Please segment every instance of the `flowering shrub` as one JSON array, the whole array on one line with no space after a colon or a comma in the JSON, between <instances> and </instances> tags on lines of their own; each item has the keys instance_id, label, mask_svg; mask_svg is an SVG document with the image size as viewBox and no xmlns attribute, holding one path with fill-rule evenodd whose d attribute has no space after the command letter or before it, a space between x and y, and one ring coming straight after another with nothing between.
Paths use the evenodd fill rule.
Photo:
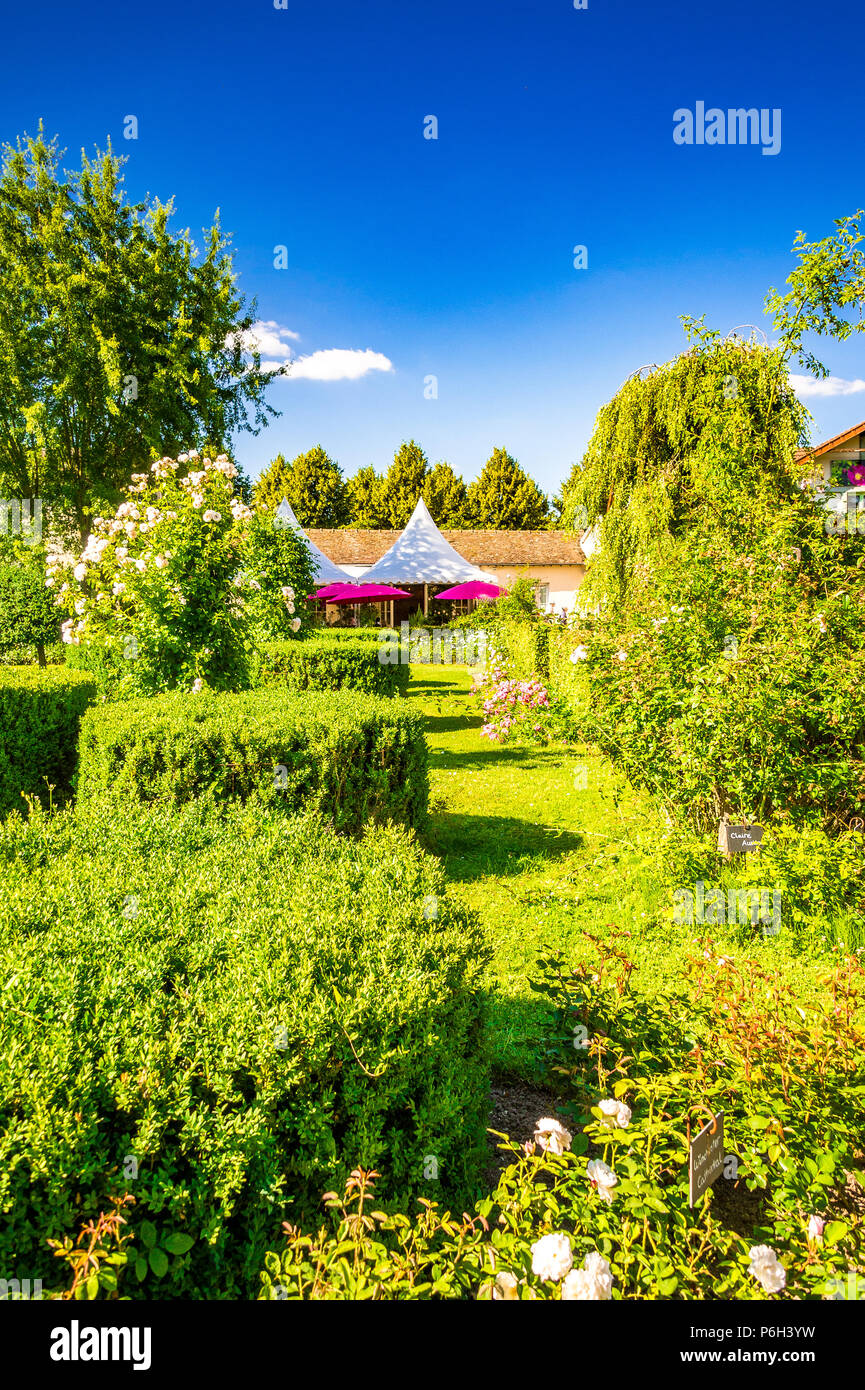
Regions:
<instances>
[{"instance_id":1,"label":"flowering shrub","mask_svg":"<svg viewBox=\"0 0 865 1390\"><path fill-rule=\"evenodd\" d=\"M556 1005L551 1024L551 1062L570 1098L573 1132L557 1119L539 1118L533 1140L523 1147L504 1141L513 1158L493 1193L460 1220L427 1199L415 1219L369 1208L375 1174L354 1171L343 1198L325 1194L332 1221L312 1236L288 1225L286 1247L266 1257L261 1298L460 1298L595 1301L643 1298L760 1300L779 1296L800 1299L832 1297L857 1249L858 1217L840 1209L843 1174L859 1154L858 1117L864 1039L854 1020L862 998L862 970L848 958L827 978L828 998L802 1018L790 990L753 961L716 957L708 947L689 962L690 980L684 992L636 998L630 988L634 965L617 945L595 942L597 957L571 970L557 957L545 957L539 987ZM725 1111L725 1174L733 1158L740 1185L765 1195L750 1235L729 1227L718 1195L711 1188L689 1206L688 1140L719 1110Z\"/></svg>"},{"instance_id":2,"label":"flowering shrub","mask_svg":"<svg viewBox=\"0 0 865 1390\"><path fill-rule=\"evenodd\" d=\"M58 588L58 602L70 615L62 626L63 641L80 650L80 664L93 670L114 694L147 694L174 688L227 690L249 684L249 646L244 598L258 584L254 577L239 574L243 529L253 515L233 490L237 470L227 457L200 460L194 451L175 460L164 458L153 463L149 474L135 474L113 519L96 518L85 549L71 571L57 564L48 565L46 585Z\"/></svg>"},{"instance_id":3,"label":"flowering shrub","mask_svg":"<svg viewBox=\"0 0 865 1390\"><path fill-rule=\"evenodd\" d=\"M562 735L563 729L561 706L552 700L546 687L535 678L517 680L508 675L505 659L500 651L489 647L485 669L473 678L473 692L480 697L485 720L480 736L502 744L519 741L546 743Z\"/></svg>"},{"instance_id":4,"label":"flowering shrub","mask_svg":"<svg viewBox=\"0 0 865 1390\"><path fill-rule=\"evenodd\" d=\"M292 527L280 525L280 519L269 513L255 513L250 518L243 542L241 579L246 596L246 610L255 641L300 638L310 627L310 609L306 596L313 592L315 575L308 543L302 533Z\"/></svg>"}]
</instances>

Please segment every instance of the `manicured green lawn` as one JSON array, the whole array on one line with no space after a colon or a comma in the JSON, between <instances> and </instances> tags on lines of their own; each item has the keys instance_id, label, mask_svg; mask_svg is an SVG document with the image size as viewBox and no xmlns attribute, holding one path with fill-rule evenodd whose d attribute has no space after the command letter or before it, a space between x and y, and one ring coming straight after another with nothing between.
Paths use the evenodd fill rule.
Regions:
<instances>
[{"instance_id":1,"label":"manicured green lawn","mask_svg":"<svg viewBox=\"0 0 865 1390\"><path fill-rule=\"evenodd\" d=\"M529 985L537 956L546 949L560 949L575 960L586 950L583 928L602 936L610 925L632 933L626 948L638 965L632 983L639 992L674 983L700 929L674 926L665 914L671 900L658 881L652 854L663 827L646 797L632 791L605 761L578 748L551 747L543 749L501 747L480 736L482 722L465 667L413 667L409 696L426 715L431 759L431 819L423 843L442 859L450 882L480 914L495 953L489 972L492 1062L499 1073L539 1079L539 1041L544 1005ZM781 936L755 943L806 994L819 987L817 978L827 962L796 953ZM720 949L733 955L744 950L734 931L719 927L712 932Z\"/></svg>"}]
</instances>

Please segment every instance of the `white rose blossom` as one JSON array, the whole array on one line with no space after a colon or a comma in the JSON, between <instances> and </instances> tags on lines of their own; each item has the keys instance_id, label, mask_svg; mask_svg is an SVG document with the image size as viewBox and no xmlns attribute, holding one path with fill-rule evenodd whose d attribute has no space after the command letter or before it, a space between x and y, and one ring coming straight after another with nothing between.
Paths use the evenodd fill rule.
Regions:
<instances>
[{"instance_id":1,"label":"white rose blossom","mask_svg":"<svg viewBox=\"0 0 865 1390\"><path fill-rule=\"evenodd\" d=\"M571 1147L572 1134L553 1118L541 1118L536 1124L534 1138L542 1150L547 1151L555 1155L560 1155Z\"/></svg>"},{"instance_id":2,"label":"white rose blossom","mask_svg":"<svg viewBox=\"0 0 865 1390\"><path fill-rule=\"evenodd\" d=\"M508 1271L501 1271L497 1276L492 1291L492 1300L514 1301L518 1299L518 1281L515 1275Z\"/></svg>"},{"instance_id":3,"label":"white rose blossom","mask_svg":"<svg viewBox=\"0 0 865 1390\"><path fill-rule=\"evenodd\" d=\"M571 662L575 664L579 661L587 659L589 654L587 647L583 644L578 645L569 658Z\"/></svg>"},{"instance_id":4,"label":"white rose blossom","mask_svg":"<svg viewBox=\"0 0 865 1390\"><path fill-rule=\"evenodd\" d=\"M571 1270L573 1259L569 1237L563 1233L553 1233L542 1237L531 1246L533 1273L542 1279L556 1282L562 1279Z\"/></svg>"},{"instance_id":5,"label":"white rose blossom","mask_svg":"<svg viewBox=\"0 0 865 1390\"><path fill-rule=\"evenodd\" d=\"M612 1273L608 1261L596 1252L590 1252L585 1258L581 1268L573 1270L563 1282L561 1296L563 1301L603 1301L610 1300L612 1296Z\"/></svg>"},{"instance_id":6,"label":"white rose blossom","mask_svg":"<svg viewBox=\"0 0 865 1390\"><path fill-rule=\"evenodd\" d=\"M301 624L300 618L296 617L291 621L291 628L293 632L297 632L300 628Z\"/></svg>"},{"instance_id":7,"label":"white rose blossom","mask_svg":"<svg viewBox=\"0 0 865 1390\"><path fill-rule=\"evenodd\" d=\"M615 1173L607 1164L600 1160L590 1160L587 1165L587 1176L589 1180L596 1189L600 1198L609 1204L613 1202L614 1189L618 1183L618 1179Z\"/></svg>"},{"instance_id":8,"label":"white rose blossom","mask_svg":"<svg viewBox=\"0 0 865 1390\"><path fill-rule=\"evenodd\" d=\"M617 1100L610 1098L599 1102L598 1108L602 1111L602 1123L608 1128L626 1128L630 1123L632 1112L628 1106Z\"/></svg>"},{"instance_id":9,"label":"white rose blossom","mask_svg":"<svg viewBox=\"0 0 865 1390\"><path fill-rule=\"evenodd\" d=\"M785 1287L786 1279L786 1271L777 1258L776 1252L770 1247L761 1245L750 1248L749 1254L751 1262L748 1271L761 1285L769 1293L778 1293Z\"/></svg>"}]
</instances>

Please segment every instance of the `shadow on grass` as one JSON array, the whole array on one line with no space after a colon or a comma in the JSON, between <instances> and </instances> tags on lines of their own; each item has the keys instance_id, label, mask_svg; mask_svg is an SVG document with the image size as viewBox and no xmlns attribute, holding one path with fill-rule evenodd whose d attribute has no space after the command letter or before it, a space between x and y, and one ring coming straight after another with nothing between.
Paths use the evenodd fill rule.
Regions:
<instances>
[{"instance_id":1,"label":"shadow on grass","mask_svg":"<svg viewBox=\"0 0 865 1390\"><path fill-rule=\"evenodd\" d=\"M432 748L430 752L431 766L447 765L451 769L458 767L481 769L496 764L509 767L516 766L527 771L549 769L550 765L548 751L541 749L524 749L492 747L488 749L479 749L472 752Z\"/></svg>"},{"instance_id":2,"label":"shadow on grass","mask_svg":"<svg viewBox=\"0 0 865 1390\"><path fill-rule=\"evenodd\" d=\"M432 815L423 836L425 846L442 859L447 876L452 880L466 882L494 873L499 876L524 872L526 859L541 856L552 859L583 849L585 843L582 835L511 817L481 816L446 812Z\"/></svg>"}]
</instances>

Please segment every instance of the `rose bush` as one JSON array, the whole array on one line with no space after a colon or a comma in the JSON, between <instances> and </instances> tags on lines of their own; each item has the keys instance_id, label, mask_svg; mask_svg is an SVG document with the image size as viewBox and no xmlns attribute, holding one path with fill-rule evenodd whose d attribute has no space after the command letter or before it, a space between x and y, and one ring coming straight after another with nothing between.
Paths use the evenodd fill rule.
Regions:
<instances>
[{"instance_id":1,"label":"rose bush","mask_svg":"<svg viewBox=\"0 0 865 1390\"><path fill-rule=\"evenodd\" d=\"M254 637L274 627L276 610L283 610L286 632L299 631L306 606L286 577L297 573L305 595L309 574L296 540L277 538L272 549L264 543L262 526L235 491L236 466L224 455L213 461L194 452L153 462L149 474L135 474L113 518L96 517L87 545L74 566L48 565L46 582L69 615L62 626L63 639L70 647L70 663L91 669L100 678L104 691L116 696L150 694L172 689L237 690L252 683Z\"/></svg>"}]
</instances>

